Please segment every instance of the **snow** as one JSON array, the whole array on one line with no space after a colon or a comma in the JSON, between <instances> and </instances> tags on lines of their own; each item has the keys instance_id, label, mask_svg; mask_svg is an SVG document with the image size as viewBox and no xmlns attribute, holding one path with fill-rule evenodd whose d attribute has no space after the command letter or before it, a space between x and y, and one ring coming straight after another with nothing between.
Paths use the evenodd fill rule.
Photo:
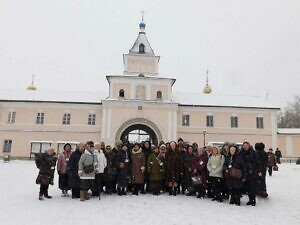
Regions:
<instances>
[{"instance_id":1,"label":"snow","mask_svg":"<svg viewBox=\"0 0 300 225\"><path fill-rule=\"evenodd\" d=\"M299 184L300 166L293 164L282 164L279 168L279 172L275 172L272 177L267 177L268 191L270 196L267 200L258 198L256 207L248 206L245 205L247 198L242 198L242 206L238 207L229 205L228 202L219 203L213 202L208 199L201 200L194 197L188 197L180 195L175 197L166 194L159 196L145 195L133 196L129 195L120 197L115 195L111 196L103 195L100 201L96 198L83 202L69 198L64 198L60 197L60 192L57 187L58 176L55 177L55 186L50 186L49 191L53 199L41 201L38 200L38 192L39 186L35 184L35 179L38 172L33 161L12 161L8 163L4 163L0 160L0 175L2 179L0 187L0 211L1 209L0 223L4 225L15 225L20 224L27 225L64 225L69 224L78 225L83 224L96 225L103 224L108 225L113 224L132 225L136 224L151 225L167 224L174 225L193 225L191 224L212 225L218 224L227 225L241 224L252 225L274 225L281 224L296 225L300 224L300 208L299 199L300 193Z\"/></svg>"},{"instance_id":2,"label":"snow","mask_svg":"<svg viewBox=\"0 0 300 225\"><path fill-rule=\"evenodd\" d=\"M300 129L296 128L280 128L279 130L278 128L278 133L281 134L300 134Z\"/></svg>"}]
</instances>

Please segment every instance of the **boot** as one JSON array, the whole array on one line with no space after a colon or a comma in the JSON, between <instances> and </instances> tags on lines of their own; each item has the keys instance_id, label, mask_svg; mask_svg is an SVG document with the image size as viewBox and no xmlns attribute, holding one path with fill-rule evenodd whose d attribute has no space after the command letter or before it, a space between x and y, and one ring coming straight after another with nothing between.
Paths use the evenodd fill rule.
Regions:
<instances>
[{"instance_id":1,"label":"boot","mask_svg":"<svg viewBox=\"0 0 300 225\"><path fill-rule=\"evenodd\" d=\"M43 195L44 194L39 194L39 198L37 199L41 200L44 200Z\"/></svg>"},{"instance_id":2,"label":"boot","mask_svg":"<svg viewBox=\"0 0 300 225\"><path fill-rule=\"evenodd\" d=\"M234 204L238 206L240 206L240 196L235 196L235 203Z\"/></svg>"},{"instance_id":3,"label":"boot","mask_svg":"<svg viewBox=\"0 0 300 225\"><path fill-rule=\"evenodd\" d=\"M133 190L132 194L134 195L138 195L138 186L136 185L135 184Z\"/></svg>"},{"instance_id":4,"label":"boot","mask_svg":"<svg viewBox=\"0 0 300 225\"><path fill-rule=\"evenodd\" d=\"M178 191L178 189L177 188L173 188L173 196L176 196ZM179 193L180 193L180 192L179 191Z\"/></svg>"},{"instance_id":5,"label":"boot","mask_svg":"<svg viewBox=\"0 0 300 225\"><path fill-rule=\"evenodd\" d=\"M173 195L173 191L171 187L169 187L169 194L170 196Z\"/></svg>"},{"instance_id":6,"label":"boot","mask_svg":"<svg viewBox=\"0 0 300 225\"><path fill-rule=\"evenodd\" d=\"M122 196L122 193L121 188L118 188L117 191L118 195L121 196Z\"/></svg>"},{"instance_id":7,"label":"boot","mask_svg":"<svg viewBox=\"0 0 300 225\"><path fill-rule=\"evenodd\" d=\"M122 188L122 195L127 195L126 190L125 192L125 188Z\"/></svg>"},{"instance_id":8,"label":"boot","mask_svg":"<svg viewBox=\"0 0 300 225\"><path fill-rule=\"evenodd\" d=\"M85 201L85 191L81 190L80 191L80 201Z\"/></svg>"},{"instance_id":9,"label":"boot","mask_svg":"<svg viewBox=\"0 0 300 225\"><path fill-rule=\"evenodd\" d=\"M232 196L231 194L229 204L232 204L230 205L235 204L236 200L236 198L233 194Z\"/></svg>"},{"instance_id":10,"label":"boot","mask_svg":"<svg viewBox=\"0 0 300 225\"><path fill-rule=\"evenodd\" d=\"M50 199L53 197L49 195L48 196L48 191L46 191L44 195L46 197L44 198Z\"/></svg>"},{"instance_id":11,"label":"boot","mask_svg":"<svg viewBox=\"0 0 300 225\"><path fill-rule=\"evenodd\" d=\"M89 200L90 199L88 191L84 191L84 196L85 200Z\"/></svg>"}]
</instances>

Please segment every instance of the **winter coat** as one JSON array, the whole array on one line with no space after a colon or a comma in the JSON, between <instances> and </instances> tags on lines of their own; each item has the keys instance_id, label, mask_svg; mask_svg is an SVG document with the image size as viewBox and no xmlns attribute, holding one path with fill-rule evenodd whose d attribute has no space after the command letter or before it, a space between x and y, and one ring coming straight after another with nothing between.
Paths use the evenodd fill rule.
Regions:
<instances>
[{"instance_id":1,"label":"winter coat","mask_svg":"<svg viewBox=\"0 0 300 225\"><path fill-rule=\"evenodd\" d=\"M178 152L177 151L173 151L169 150L166 153L165 160L165 164L166 178L168 182L178 182L180 178L180 176L182 172L182 165L180 156Z\"/></svg>"},{"instance_id":2,"label":"winter coat","mask_svg":"<svg viewBox=\"0 0 300 225\"><path fill-rule=\"evenodd\" d=\"M39 153L35 154L35 162L36 166L39 170L38 176L36 180L36 184L40 184L47 185L52 184L53 186L53 182L55 167L57 159L56 154L50 155L46 152L47 153Z\"/></svg>"},{"instance_id":3,"label":"winter coat","mask_svg":"<svg viewBox=\"0 0 300 225\"><path fill-rule=\"evenodd\" d=\"M233 155L234 156L229 155L226 157L224 165L225 176L225 180L226 186L230 189L242 189L243 187L243 181L241 180L245 180L247 176L247 172L245 163L242 157L237 153ZM233 168L241 170L242 174L242 176L239 180L239 178L232 177L234 176L229 175L229 169L232 168Z\"/></svg>"},{"instance_id":4,"label":"winter coat","mask_svg":"<svg viewBox=\"0 0 300 225\"><path fill-rule=\"evenodd\" d=\"M82 154L78 163L78 173L81 173L82 171L82 176L81 174L80 179L95 179L95 174L98 173L99 173L99 165L97 156L93 153L87 150L84 150L86 151ZM89 173L87 173L84 171L84 167L88 166L92 165L93 165L93 171Z\"/></svg>"},{"instance_id":5,"label":"winter coat","mask_svg":"<svg viewBox=\"0 0 300 225\"><path fill-rule=\"evenodd\" d=\"M71 152L63 152L59 154L57 162L57 170L59 174L66 174L67 172L67 164L71 155Z\"/></svg>"},{"instance_id":6,"label":"winter coat","mask_svg":"<svg viewBox=\"0 0 300 225\"><path fill-rule=\"evenodd\" d=\"M193 172L192 176L200 176L201 178L203 187L207 187L208 173L207 166L208 160L208 156L205 152L204 154L198 155L194 157L192 164L192 172Z\"/></svg>"},{"instance_id":7,"label":"winter coat","mask_svg":"<svg viewBox=\"0 0 300 225\"><path fill-rule=\"evenodd\" d=\"M184 163L184 168L185 172L193 171L192 170L192 164L195 157L195 154L186 152L184 155L184 160L182 161L184 161L183 165Z\"/></svg>"},{"instance_id":8,"label":"winter coat","mask_svg":"<svg viewBox=\"0 0 300 225\"><path fill-rule=\"evenodd\" d=\"M268 157L268 161L267 166L270 167L274 167L276 164L276 158L274 153L270 152L267 153Z\"/></svg>"},{"instance_id":9,"label":"winter coat","mask_svg":"<svg viewBox=\"0 0 300 225\"><path fill-rule=\"evenodd\" d=\"M118 152L110 150L112 151L106 151L105 154L107 162L107 165L105 169L104 175L104 179L107 181L111 181L116 179L117 171L117 166L116 159L117 153Z\"/></svg>"},{"instance_id":10,"label":"winter coat","mask_svg":"<svg viewBox=\"0 0 300 225\"><path fill-rule=\"evenodd\" d=\"M78 175L78 163L82 154L79 150L80 149L76 149L71 155L67 164L67 172L69 176L69 180L68 180L70 188L80 188L80 179Z\"/></svg>"},{"instance_id":11,"label":"winter coat","mask_svg":"<svg viewBox=\"0 0 300 225\"><path fill-rule=\"evenodd\" d=\"M118 187L127 187L129 179L129 170L130 160L128 152L121 149L122 150L119 150L116 157L117 171L117 181Z\"/></svg>"},{"instance_id":12,"label":"winter coat","mask_svg":"<svg viewBox=\"0 0 300 225\"><path fill-rule=\"evenodd\" d=\"M132 183L135 184L140 184L144 183L144 179L145 165L146 164L145 159L144 152L143 154L141 147L138 151L134 151L134 149L132 149L131 154L131 165Z\"/></svg>"},{"instance_id":13,"label":"winter coat","mask_svg":"<svg viewBox=\"0 0 300 225\"><path fill-rule=\"evenodd\" d=\"M223 168L225 160L225 157L222 155L212 155L210 156L208 161L207 168L209 172L209 177L214 177L223 178Z\"/></svg>"},{"instance_id":14,"label":"winter coat","mask_svg":"<svg viewBox=\"0 0 300 225\"><path fill-rule=\"evenodd\" d=\"M149 175L149 180L152 181L162 181L164 177L164 159L162 155L154 153L153 153L148 157L147 164L147 171Z\"/></svg>"},{"instance_id":15,"label":"winter coat","mask_svg":"<svg viewBox=\"0 0 300 225\"><path fill-rule=\"evenodd\" d=\"M243 159L245 163L247 172L247 178L250 179L252 178L257 179L258 173L261 172L262 172L261 166L260 162L261 163L257 154L251 147L248 151L242 150L239 153Z\"/></svg>"},{"instance_id":16,"label":"winter coat","mask_svg":"<svg viewBox=\"0 0 300 225\"><path fill-rule=\"evenodd\" d=\"M256 150L256 153L258 157L261 167L262 172L263 171L267 171L266 170L268 163L268 154L263 150L265 149L259 149L261 150Z\"/></svg>"},{"instance_id":17,"label":"winter coat","mask_svg":"<svg viewBox=\"0 0 300 225\"><path fill-rule=\"evenodd\" d=\"M96 158L97 156L98 163L99 173L102 174L103 174L105 169L107 165L107 160L103 152L104 151L100 149L98 153L98 151L95 152Z\"/></svg>"}]
</instances>

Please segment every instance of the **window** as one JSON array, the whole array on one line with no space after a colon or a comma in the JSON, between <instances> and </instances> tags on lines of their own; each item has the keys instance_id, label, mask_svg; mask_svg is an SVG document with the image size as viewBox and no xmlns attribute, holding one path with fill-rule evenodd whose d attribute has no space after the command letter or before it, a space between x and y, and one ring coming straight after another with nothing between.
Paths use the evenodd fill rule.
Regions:
<instances>
[{"instance_id":1,"label":"window","mask_svg":"<svg viewBox=\"0 0 300 225\"><path fill-rule=\"evenodd\" d=\"M190 115L183 115L182 118L182 126L189 126L190 119Z\"/></svg>"},{"instance_id":2,"label":"window","mask_svg":"<svg viewBox=\"0 0 300 225\"><path fill-rule=\"evenodd\" d=\"M96 114L92 113L89 113L88 118L88 125L95 125L96 118Z\"/></svg>"},{"instance_id":3,"label":"window","mask_svg":"<svg viewBox=\"0 0 300 225\"><path fill-rule=\"evenodd\" d=\"M44 124L44 113L42 112L38 112L36 118L36 124Z\"/></svg>"},{"instance_id":4,"label":"window","mask_svg":"<svg viewBox=\"0 0 300 225\"><path fill-rule=\"evenodd\" d=\"M157 91L157 95L156 98L158 99L162 99L162 92L161 91Z\"/></svg>"},{"instance_id":5,"label":"window","mask_svg":"<svg viewBox=\"0 0 300 225\"><path fill-rule=\"evenodd\" d=\"M10 111L8 114L8 123L15 123L16 112L14 111Z\"/></svg>"},{"instance_id":6,"label":"window","mask_svg":"<svg viewBox=\"0 0 300 225\"><path fill-rule=\"evenodd\" d=\"M51 147L52 143L51 141L47 142L48 141L43 142L35 141L31 141L31 146L30 157L30 159L32 155L36 153L43 153L45 152Z\"/></svg>"},{"instance_id":7,"label":"window","mask_svg":"<svg viewBox=\"0 0 300 225\"><path fill-rule=\"evenodd\" d=\"M120 97L124 98L125 94L125 93L124 89L120 89L119 92L119 97Z\"/></svg>"},{"instance_id":8,"label":"window","mask_svg":"<svg viewBox=\"0 0 300 225\"><path fill-rule=\"evenodd\" d=\"M262 117L257 117L256 120L257 129L263 129L264 127L264 118Z\"/></svg>"},{"instance_id":9,"label":"window","mask_svg":"<svg viewBox=\"0 0 300 225\"><path fill-rule=\"evenodd\" d=\"M62 123L65 125L69 125L70 124L71 114L69 113L64 113L63 119Z\"/></svg>"},{"instance_id":10,"label":"window","mask_svg":"<svg viewBox=\"0 0 300 225\"><path fill-rule=\"evenodd\" d=\"M144 44L140 44L139 47L139 53L140 53L144 54L145 52L145 45Z\"/></svg>"},{"instance_id":11,"label":"window","mask_svg":"<svg viewBox=\"0 0 300 225\"><path fill-rule=\"evenodd\" d=\"M10 153L11 152L12 140L4 140L3 151L5 153Z\"/></svg>"},{"instance_id":12,"label":"window","mask_svg":"<svg viewBox=\"0 0 300 225\"><path fill-rule=\"evenodd\" d=\"M236 116L231 116L231 127L234 128L238 128L238 117Z\"/></svg>"},{"instance_id":13,"label":"window","mask_svg":"<svg viewBox=\"0 0 300 225\"><path fill-rule=\"evenodd\" d=\"M206 118L206 126L209 127L214 127L214 119L213 115L207 115Z\"/></svg>"}]
</instances>

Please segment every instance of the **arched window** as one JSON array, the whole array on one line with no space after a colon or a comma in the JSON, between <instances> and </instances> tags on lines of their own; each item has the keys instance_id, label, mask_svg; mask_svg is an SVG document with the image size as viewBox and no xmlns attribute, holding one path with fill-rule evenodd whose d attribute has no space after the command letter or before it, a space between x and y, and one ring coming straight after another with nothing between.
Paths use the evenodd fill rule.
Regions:
<instances>
[{"instance_id":1,"label":"arched window","mask_svg":"<svg viewBox=\"0 0 300 225\"><path fill-rule=\"evenodd\" d=\"M139 53L140 53L144 54L145 52L145 45L144 44L140 44L139 47Z\"/></svg>"},{"instance_id":2,"label":"arched window","mask_svg":"<svg viewBox=\"0 0 300 225\"><path fill-rule=\"evenodd\" d=\"M120 97L124 98L125 94L125 93L124 89L120 89L119 92L119 97Z\"/></svg>"},{"instance_id":3,"label":"arched window","mask_svg":"<svg viewBox=\"0 0 300 225\"><path fill-rule=\"evenodd\" d=\"M157 95L156 98L158 99L162 99L162 92L161 91L157 91Z\"/></svg>"}]
</instances>

